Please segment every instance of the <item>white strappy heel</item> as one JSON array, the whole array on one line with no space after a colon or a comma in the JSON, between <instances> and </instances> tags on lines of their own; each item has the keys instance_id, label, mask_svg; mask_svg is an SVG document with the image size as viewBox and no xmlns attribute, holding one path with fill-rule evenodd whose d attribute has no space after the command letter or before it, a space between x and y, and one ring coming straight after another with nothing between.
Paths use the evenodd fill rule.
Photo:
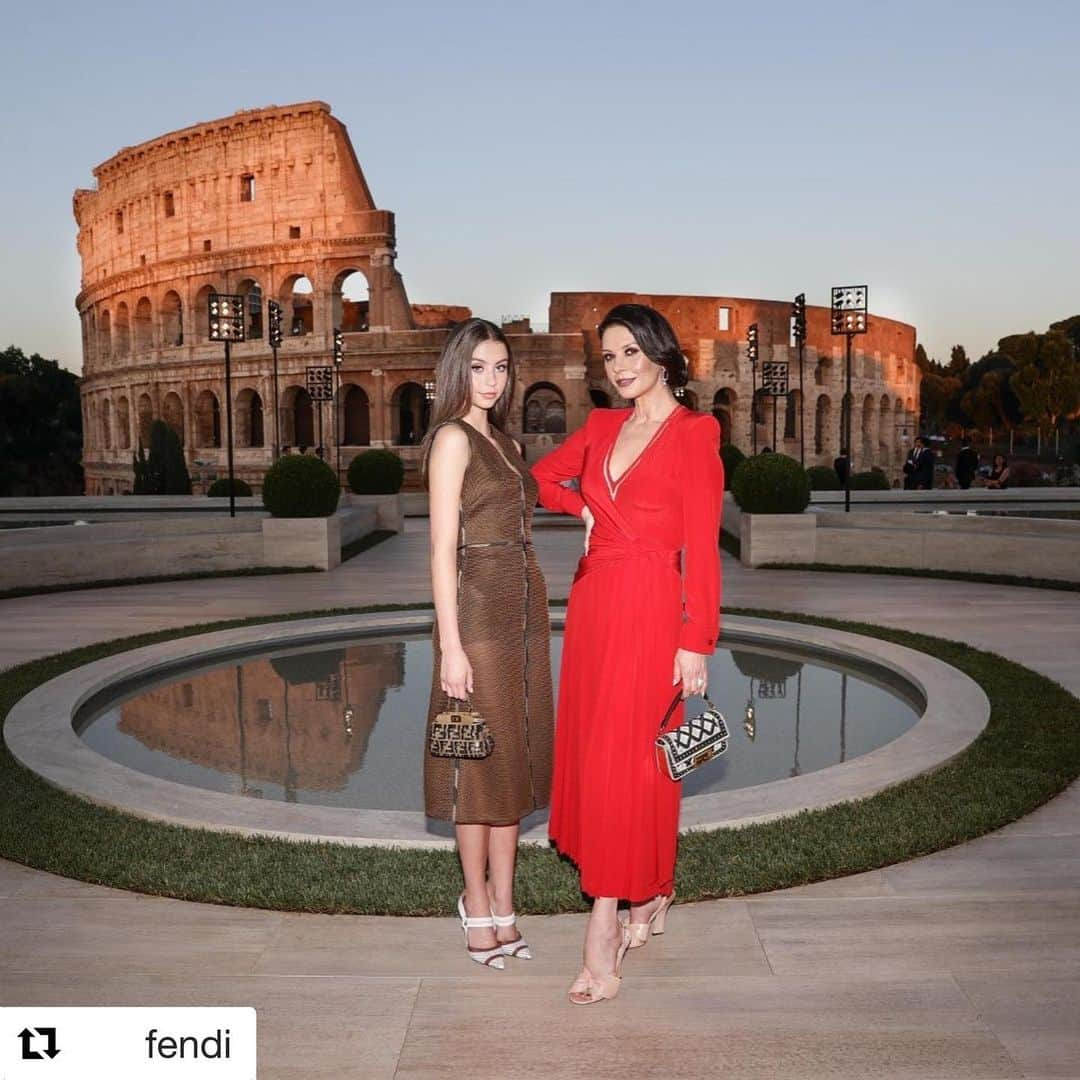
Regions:
<instances>
[{"instance_id":1,"label":"white strappy heel","mask_svg":"<svg viewBox=\"0 0 1080 1080\"><path fill-rule=\"evenodd\" d=\"M466 943L466 949L470 958L479 964L501 970L505 968L503 946L497 946L491 949L471 949L468 944L468 929L493 928L496 924L495 918L491 915L484 917L469 917L466 912L464 902L464 892L458 898L458 911Z\"/></svg>"},{"instance_id":2,"label":"white strappy heel","mask_svg":"<svg viewBox=\"0 0 1080 1080\"><path fill-rule=\"evenodd\" d=\"M503 954L511 958L532 959L532 955L526 942L519 930L519 936L511 942L502 943L500 947ZM512 911L508 916L500 916L493 913L492 918L496 927L503 928L512 926L516 923L517 915Z\"/></svg>"}]
</instances>

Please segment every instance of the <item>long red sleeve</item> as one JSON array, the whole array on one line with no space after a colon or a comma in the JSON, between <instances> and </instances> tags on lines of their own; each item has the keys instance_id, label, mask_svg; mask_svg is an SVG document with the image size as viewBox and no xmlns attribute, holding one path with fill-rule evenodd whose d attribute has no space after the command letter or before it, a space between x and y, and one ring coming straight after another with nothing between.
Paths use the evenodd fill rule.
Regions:
<instances>
[{"instance_id":1,"label":"long red sleeve","mask_svg":"<svg viewBox=\"0 0 1080 1080\"><path fill-rule=\"evenodd\" d=\"M580 478L584 463L585 452L588 441L587 430L589 425L587 420L584 424L567 437L564 442L533 465L531 471L539 486L539 502L544 508L580 517L585 504L580 491L563 486L562 481Z\"/></svg>"},{"instance_id":2,"label":"long red sleeve","mask_svg":"<svg viewBox=\"0 0 1080 1080\"><path fill-rule=\"evenodd\" d=\"M681 471L683 488L683 566L684 620L679 637L679 648L708 655L713 652L719 635L721 584L719 537L724 486L724 469L719 455L720 425L712 414L700 414L688 428Z\"/></svg>"}]
</instances>

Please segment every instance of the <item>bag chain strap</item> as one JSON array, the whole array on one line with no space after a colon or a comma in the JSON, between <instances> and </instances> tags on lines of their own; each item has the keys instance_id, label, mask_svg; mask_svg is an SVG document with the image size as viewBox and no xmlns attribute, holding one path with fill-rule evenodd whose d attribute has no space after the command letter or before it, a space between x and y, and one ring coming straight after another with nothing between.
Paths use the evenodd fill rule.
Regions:
<instances>
[{"instance_id":1,"label":"bag chain strap","mask_svg":"<svg viewBox=\"0 0 1080 1080\"><path fill-rule=\"evenodd\" d=\"M673 700L660 724L659 731L662 732L667 723L681 699L682 691L678 690ZM710 708L714 707L707 694L703 692L701 696Z\"/></svg>"}]
</instances>

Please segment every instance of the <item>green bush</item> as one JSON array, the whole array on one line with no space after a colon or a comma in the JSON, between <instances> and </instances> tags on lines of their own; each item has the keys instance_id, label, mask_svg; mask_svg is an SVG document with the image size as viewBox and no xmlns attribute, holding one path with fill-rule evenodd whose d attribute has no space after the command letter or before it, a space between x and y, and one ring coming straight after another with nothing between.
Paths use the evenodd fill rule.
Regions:
<instances>
[{"instance_id":1,"label":"green bush","mask_svg":"<svg viewBox=\"0 0 1080 1080\"><path fill-rule=\"evenodd\" d=\"M215 480L210 486L207 492L207 497L228 497L230 493L230 484L227 477L222 477ZM251 487L242 479L235 478L232 485L233 493L236 497L244 497L253 495Z\"/></svg>"},{"instance_id":2,"label":"green bush","mask_svg":"<svg viewBox=\"0 0 1080 1080\"><path fill-rule=\"evenodd\" d=\"M891 490L887 477L880 470L872 469L873 470L853 473L850 479L850 489L855 490Z\"/></svg>"},{"instance_id":3,"label":"green bush","mask_svg":"<svg viewBox=\"0 0 1080 1080\"><path fill-rule=\"evenodd\" d=\"M729 485L736 469L741 462L745 460L746 456L739 448L732 444L723 444L720 449L720 456L723 464L726 481Z\"/></svg>"},{"instance_id":4,"label":"green bush","mask_svg":"<svg viewBox=\"0 0 1080 1080\"><path fill-rule=\"evenodd\" d=\"M404 480L405 467L401 458L392 451L384 449L372 449L360 452L350 463L347 474L348 486L353 493L370 495L375 494L395 494L400 491Z\"/></svg>"},{"instance_id":5,"label":"green bush","mask_svg":"<svg viewBox=\"0 0 1080 1080\"><path fill-rule=\"evenodd\" d=\"M747 459L735 471L731 485L733 496L741 511L748 513L771 514L795 514L804 511L810 500L810 484L806 472L795 458L774 452Z\"/></svg>"},{"instance_id":6,"label":"green bush","mask_svg":"<svg viewBox=\"0 0 1080 1080\"><path fill-rule=\"evenodd\" d=\"M289 518L328 517L334 513L338 504L341 490L337 475L327 463L312 455L289 454L280 458L265 474L262 492L263 504L273 517Z\"/></svg>"},{"instance_id":7,"label":"green bush","mask_svg":"<svg viewBox=\"0 0 1080 1080\"><path fill-rule=\"evenodd\" d=\"M816 491L833 491L842 489L842 484L834 468L823 466L811 466L806 470L811 490Z\"/></svg>"}]
</instances>

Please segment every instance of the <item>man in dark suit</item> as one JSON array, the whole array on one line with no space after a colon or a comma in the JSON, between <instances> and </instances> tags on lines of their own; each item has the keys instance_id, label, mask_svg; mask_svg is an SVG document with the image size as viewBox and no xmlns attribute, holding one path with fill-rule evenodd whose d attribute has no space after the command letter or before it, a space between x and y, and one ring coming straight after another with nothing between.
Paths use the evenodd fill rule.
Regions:
<instances>
[{"instance_id":1,"label":"man in dark suit","mask_svg":"<svg viewBox=\"0 0 1080 1080\"><path fill-rule=\"evenodd\" d=\"M921 447L924 445L921 437L917 437L911 450L909 451L902 468L903 474L903 486L904 490L913 490L916 486L916 467Z\"/></svg>"},{"instance_id":2,"label":"man in dark suit","mask_svg":"<svg viewBox=\"0 0 1080 1080\"><path fill-rule=\"evenodd\" d=\"M964 436L962 440L962 447L957 456L955 466L955 472L958 484L963 489L969 489L978 467L979 461L979 455L970 444L970 437Z\"/></svg>"},{"instance_id":3,"label":"man in dark suit","mask_svg":"<svg viewBox=\"0 0 1080 1080\"><path fill-rule=\"evenodd\" d=\"M936 458L935 452L927 444L924 438L916 437L915 444L917 451L914 463L914 488L921 490L932 490L934 485L934 470Z\"/></svg>"}]
</instances>

